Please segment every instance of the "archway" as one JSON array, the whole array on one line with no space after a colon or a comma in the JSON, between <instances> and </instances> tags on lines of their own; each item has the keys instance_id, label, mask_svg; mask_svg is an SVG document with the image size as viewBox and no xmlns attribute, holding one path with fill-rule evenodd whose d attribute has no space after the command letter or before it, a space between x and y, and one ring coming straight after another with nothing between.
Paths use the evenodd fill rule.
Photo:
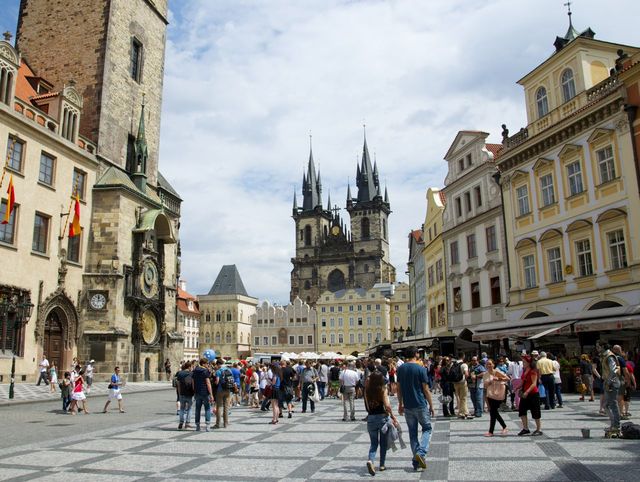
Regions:
<instances>
[{"instance_id":1,"label":"archway","mask_svg":"<svg viewBox=\"0 0 640 482\"><path fill-rule=\"evenodd\" d=\"M43 353L47 355L50 363L54 360L59 369L66 369L71 361L72 357L76 355L76 347L78 340L78 315L74 305L62 288L58 288L55 292L48 296L40 306L38 310L38 315L35 332L37 343L43 348Z\"/></svg>"},{"instance_id":2,"label":"archway","mask_svg":"<svg viewBox=\"0 0 640 482\"><path fill-rule=\"evenodd\" d=\"M55 364L59 373L63 373L65 368L64 361L64 328L67 324L66 318L62 310L54 309L47 316L45 321L43 347L44 353L47 357L51 365ZM63 316L64 321L60 320Z\"/></svg>"}]
</instances>

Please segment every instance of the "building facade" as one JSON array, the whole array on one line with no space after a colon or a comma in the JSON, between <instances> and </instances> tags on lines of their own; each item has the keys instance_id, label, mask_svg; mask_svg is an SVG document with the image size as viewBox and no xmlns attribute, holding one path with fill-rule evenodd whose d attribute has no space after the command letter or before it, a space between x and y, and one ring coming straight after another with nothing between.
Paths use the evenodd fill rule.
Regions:
<instances>
[{"instance_id":1,"label":"building facade","mask_svg":"<svg viewBox=\"0 0 640 482\"><path fill-rule=\"evenodd\" d=\"M625 313L636 312L640 304L640 241L638 237L640 214L637 152L634 148L630 118L637 125L624 82L623 65L639 52L637 48L596 40L590 28L579 34L570 24L568 32L556 40L554 54L520 80L525 93L528 126L512 136L504 133L503 149L498 160L502 175L511 282L508 318L515 331L540 332L529 328L530 324L549 323L552 329L548 333L578 332L581 345L592 345L599 329L616 330L614 335L622 339L626 328L637 327L639 320ZM593 319L604 317L610 319L599 324ZM570 316L561 326L551 324Z\"/></svg>"},{"instance_id":2,"label":"building facade","mask_svg":"<svg viewBox=\"0 0 640 482\"><path fill-rule=\"evenodd\" d=\"M255 315L258 299L248 295L238 271L236 265L223 265L213 285L208 294L198 296L199 305L203 320L200 326L200 351L211 349L215 350L217 356L234 359L249 356L251 352L251 342L252 324L251 317Z\"/></svg>"},{"instance_id":3,"label":"building facade","mask_svg":"<svg viewBox=\"0 0 640 482\"><path fill-rule=\"evenodd\" d=\"M426 299L425 259L423 255L424 244L422 228L410 231L409 238L409 253L408 272L410 296L412 307L410 318L410 326L415 334L423 335L428 331Z\"/></svg>"},{"instance_id":4,"label":"building facade","mask_svg":"<svg viewBox=\"0 0 640 482\"><path fill-rule=\"evenodd\" d=\"M426 268L425 298L426 302L425 309L426 314L425 325L422 333L414 333L418 336L436 336L447 331L447 299L445 271L445 259L443 237L443 215L445 207L445 200L444 193L438 188L429 188L426 195L427 205L424 225L424 246L421 254Z\"/></svg>"},{"instance_id":5,"label":"building facade","mask_svg":"<svg viewBox=\"0 0 640 482\"><path fill-rule=\"evenodd\" d=\"M388 221L391 212L388 194L385 188L383 197L376 163L372 166L365 138L361 163L356 170L357 197L353 198L348 186L346 206L350 219L348 226L339 215L339 208L332 205L329 197L326 209L323 205L320 173L316 170L312 153L310 152L307 171L303 176L303 203L300 208L297 204L297 194L294 195L292 216L295 222L295 256L292 260L291 285L290 298L292 302L298 296L313 307L323 291L337 292L341 290L358 288L369 289L378 282L395 282L395 268L390 264Z\"/></svg>"},{"instance_id":6,"label":"building facade","mask_svg":"<svg viewBox=\"0 0 640 482\"><path fill-rule=\"evenodd\" d=\"M184 360L190 360L199 359L199 340L200 322L201 316L197 297L187 292L186 280L180 280L177 292L177 305L179 320L184 328L183 336L184 338Z\"/></svg>"},{"instance_id":7,"label":"building facade","mask_svg":"<svg viewBox=\"0 0 640 482\"><path fill-rule=\"evenodd\" d=\"M504 309L507 293L505 251L502 206L499 186L493 176L497 173L494 157L502 149L500 145L486 143L487 133L476 131L460 131L445 156L448 166L443 192L447 201L442 215L443 223L442 239L445 248L446 268L448 329L458 335L465 329L472 332L482 324L504 320ZM439 275L434 269L435 280Z\"/></svg>"},{"instance_id":8,"label":"building facade","mask_svg":"<svg viewBox=\"0 0 640 482\"><path fill-rule=\"evenodd\" d=\"M275 306L266 301L256 308L256 313L251 318L253 343L252 348L253 353L274 353L291 352L295 353L308 352L316 352L317 315L316 310L296 297L293 303L283 306Z\"/></svg>"},{"instance_id":9,"label":"building facade","mask_svg":"<svg viewBox=\"0 0 640 482\"><path fill-rule=\"evenodd\" d=\"M75 302L79 317L77 356L82 360L95 359L96 378L107 377L116 362L130 380L153 380L162 376L164 359L182 359L183 341L176 308L176 293L179 265L178 233L180 198L158 171L160 120L167 14L166 1L124 0L81 1L61 0L54 3L44 0L31 0L20 4L16 46L36 77L48 78L53 91L63 91L66 86L73 85L83 103L82 116L72 104L63 109L63 115L72 127L62 130L63 137L83 136L96 146L95 155L99 164L95 182L86 185L87 196L92 197L91 216L86 228L88 248L84 264L83 285ZM38 324L46 324L47 302L42 302L37 309ZM68 13L72 11L83 11L82 23Z\"/></svg>"}]
</instances>

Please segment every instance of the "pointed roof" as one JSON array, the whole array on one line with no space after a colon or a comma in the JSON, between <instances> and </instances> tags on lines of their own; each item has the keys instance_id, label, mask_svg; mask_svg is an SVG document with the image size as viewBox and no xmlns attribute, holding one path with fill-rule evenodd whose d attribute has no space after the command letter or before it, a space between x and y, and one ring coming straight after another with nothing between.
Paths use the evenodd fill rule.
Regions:
<instances>
[{"instance_id":1,"label":"pointed roof","mask_svg":"<svg viewBox=\"0 0 640 482\"><path fill-rule=\"evenodd\" d=\"M317 206L321 205L321 201L320 197L321 187L319 172L316 171L312 149L310 146L309 161L308 159L307 173L303 177L303 211L313 211Z\"/></svg>"},{"instance_id":2,"label":"pointed roof","mask_svg":"<svg viewBox=\"0 0 640 482\"><path fill-rule=\"evenodd\" d=\"M158 173L158 180L157 178L158 187L163 189L165 190L180 200L182 200L182 199L175 189L172 186L162 174L159 170Z\"/></svg>"},{"instance_id":3,"label":"pointed roof","mask_svg":"<svg viewBox=\"0 0 640 482\"><path fill-rule=\"evenodd\" d=\"M238 295L249 296L246 291L238 271L236 265L224 265L221 269L213 285L208 294L209 295Z\"/></svg>"},{"instance_id":4,"label":"pointed roof","mask_svg":"<svg viewBox=\"0 0 640 482\"><path fill-rule=\"evenodd\" d=\"M358 189L357 202L365 202L372 201L375 197L377 184L374 175L374 170L371 163L366 137L366 134L364 138L362 160L357 173L356 186L357 184Z\"/></svg>"},{"instance_id":5,"label":"pointed roof","mask_svg":"<svg viewBox=\"0 0 640 482\"><path fill-rule=\"evenodd\" d=\"M145 119L144 121L145 106L144 93L141 108L139 123L138 130L136 137L135 144L136 155L142 155L146 157L148 154L146 138Z\"/></svg>"}]
</instances>

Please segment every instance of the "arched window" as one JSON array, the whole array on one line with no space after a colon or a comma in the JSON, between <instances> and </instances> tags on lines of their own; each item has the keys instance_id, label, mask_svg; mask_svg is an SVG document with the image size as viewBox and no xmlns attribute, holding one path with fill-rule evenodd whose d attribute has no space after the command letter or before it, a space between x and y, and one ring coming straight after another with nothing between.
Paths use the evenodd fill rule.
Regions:
<instances>
[{"instance_id":1,"label":"arched window","mask_svg":"<svg viewBox=\"0 0 640 482\"><path fill-rule=\"evenodd\" d=\"M329 291L334 292L345 289L345 278L343 273L339 269L335 269L329 274L328 279L328 287Z\"/></svg>"},{"instance_id":2,"label":"arched window","mask_svg":"<svg viewBox=\"0 0 640 482\"><path fill-rule=\"evenodd\" d=\"M573 73L571 69L567 69L563 71L561 77L561 81L563 98L564 102L567 102L573 98L576 94L575 86L574 77Z\"/></svg>"},{"instance_id":3,"label":"arched window","mask_svg":"<svg viewBox=\"0 0 640 482\"><path fill-rule=\"evenodd\" d=\"M383 239L387 239L387 223L386 219L383 219L383 225L382 223L383 233Z\"/></svg>"},{"instance_id":4,"label":"arched window","mask_svg":"<svg viewBox=\"0 0 640 482\"><path fill-rule=\"evenodd\" d=\"M210 322L211 320L211 316L209 312L206 312L205 316L205 320L206 322Z\"/></svg>"},{"instance_id":5,"label":"arched window","mask_svg":"<svg viewBox=\"0 0 640 482\"><path fill-rule=\"evenodd\" d=\"M221 342L221 336L219 332L216 332L215 337L215 343L218 344Z\"/></svg>"},{"instance_id":6,"label":"arched window","mask_svg":"<svg viewBox=\"0 0 640 482\"><path fill-rule=\"evenodd\" d=\"M216 314L216 321L221 321L221 315L220 311L217 311Z\"/></svg>"},{"instance_id":7,"label":"arched window","mask_svg":"<svg viewBox=\"0 0 640 482\"><path fill-rule=\"evenodd\" d=\"M210 332L209 334L208 331L205 335L205 344L210 344L211 342Z\"/></svg>"},{"instance_id":8,"label":"arched window","mask_svg":"<svg viewBox=\"0 0 640 482\"><path fill-rule=\"evenodd\" d=\"M361 220L361 238L364 239L368 239L370 236L370 223L369 219L366 217Z\"/></svg>"},{"instance_id":9,"label":"arched window","mask_svg":"<svg viewBox=\"0 0 640 482\"><path fill-rule=\"evenodd\" d=\"M305 281L304 285L304 289L309 290L311 288L311 284L308 280L306 281Z\"/></svg>"},{"instance_id":10,"label":"arched window","mask_svg":"<svg viewBox=\"0 0 640 482\"><path fill-rule=\"evenodd\" d=\"M549 109L548 104L547 93L546 88L541 86L536 92L536 102L538 114L539 118L543 117L548 114Z\"/></svg>"},{"instance_id":11,"label":"arched window","mask_svg":"<svg viewBox=\"0 0 640 482\"><path fill-rule=\"evenodd\" d=\"M227 331L225 339L225 343L231 343L232 339L231 333Z\"/></svg>"},{"instance_id":12,"label":"arched window","mask_svg":"<svg viewBox=\"0 0 640 482\"><path fill-rule=\"evenodd\" d=\"M324 228L324 238L326 239L328 236L328 226L325 225Z\"/></svg>"},{"instance_id":13,"label":"arched window","mask_svg":"<svg viewBox=\"0 0 640 482\"><path fill-rule=\"evenodd\" d=\"M232 321L232 315L231 311L227 311L226 320L227 321Z\"/></svg>"},{"instance_id":14,"label":"arched window","mask_svg":"<svg viewBox=\"0 0 640 482\"><path fill-rule=\"evenodd\" d=\"M304 245L306 246L310 246L311 244L311 235L312 233L311 226L307 225L304 229Z\"/></svg>"}]
</instances>

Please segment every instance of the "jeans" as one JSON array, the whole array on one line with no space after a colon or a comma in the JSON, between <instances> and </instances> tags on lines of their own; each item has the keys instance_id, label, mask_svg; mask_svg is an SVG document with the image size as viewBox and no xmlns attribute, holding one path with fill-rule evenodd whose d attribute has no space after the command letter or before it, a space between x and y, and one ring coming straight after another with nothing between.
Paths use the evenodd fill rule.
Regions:
<instances>
[{"instance_id":1,"label":"jeans","mask_svg":"<svg viewBox=\"0 0 640 482\"><path fill-rule=\"evenodd\" d=\"M344 392L342 395L343 401L343 419L346 420L347 418L347 403L349 404L350 416L351 420L355 420L355 400L354 402L355 394L355 387L346 387L345 385Z\"/></svg>"},{"instance_id":2,"label":"jeans","mask_svg":"<svg viewBox=\"0 0 640 482\"><path fill-rule=\"evenodd\" d=\"M490 416L490 420L489 433L493 434L496 422L497 421L501 426L504 430L507 427L504 421L499 412L499 408L503 402L500 400L495 400L487 397L487 401L489 406Z\"/></svg>"},{"instance_id":3,"label":"jeans","mask_svg":"<svg viewBox=\"0 0 640 482\"><path fill-rule=\"evenodd\" d=\"M405 418L408 428L411 449L414 456L418 454L425 457L428 452L432 430L430 415L428 408L424 407L425 408L405 408ZM418 441L418 423L422 429L422 435L420 441ZM416 462L414 461L414 467L416 467Z\"/></svg>"},{"instance_id":4,"label":"jeans","mask_svg":"<svg viewBox=\"0 0 640 482\"><path fill-rule=\"evenodd\" d=\"M45 382L45 385L49 385L48 377L47 376L46 372L40 372L39 377L37 382L37 386L39 386L42 380Z\"/></svg>"},{"instance_id":5,"label":"jeans","mask_svg":"<svg viewBox=\"0 0 640 482\"><path fill-rule=\"evenodd\" d=\"M562 394L562 384L560 383L555 383L555 396L557 400L558 404L558 406L562 406L563 405Z\"/></svg>"},{"instance_id":6,"label":"jeans","mask_svg":"<svg viewBox=\"0 0 640 482\"><path fill-rule=\"evenodd\" d=\"M615 386L610 389L605 385L604 391L605 403L605 407L608 412L612 429L620 429L620 413L618 404L617 400L618 390Z\"/></svg>"},{"instance_id":7,"label":"jeans","mask_svg":"<svg viewBox=\"0 0 640 482\"><path fill-rule=\"evenodd\" d=\"M216 401L216 426L219 428L221 416L223 419L224 427L227 427L228 423L228 415L230 399L230 392L225 389L217 392L215 397Z\"/></svg>"},{"instance_id":8,"label":"jeans","mask_svg":"<svg viewBox=\"0 0 640 482\"><path fill-rule=\"evenodd\" d=\"M306 382L303 384L302 391L302 411L305 412L307 408L307 404L308 400L310 403L312 413L315 409L315 402L311 399L309 397L309 387L313 385L313 383L311 382Z\"/></svg>"},{"instance_id":9,"label":"jeans","mask_svg":"<svg viewBox=\"0 0 640 482\"><path fill-rule=\"evenodd\" d=\"M322 400L324 400L325 396L326 382L322 382L318 381L317 384L319 392L320 398Z\"/></svg>"},{"instance_id":10,"label":"jeans","mask_svg":"<svg viewBox=\"0 0 640 482\"><path fill-rule=\"evenodd\" d=\"M474 416L478 417L482 416L483 412L483 406L484 402L483 397L483 392L484 392L483 388L479 388L469 387L470 395L471 399L474 409Z\"/></svg>"},{"instance_id":11,"label":"jeans","mask_svg":"<svg viewBox=\"0 0 640 482\"><path fill-rule=\"evenodd\" d=\"M370 439L370 446L367 460L374 461L378 446L380 447L380 466L384 466L386 457L387 447L387 441L388 433L382 433L382 429L389 419L387 414L369 414L367 421L367 428Z\"/></svg>"},{"instance_id":12,"label":"jeans","mask_svg":"<svg viewBox=\"0 0 640 482\"><path fill-rule=\"evenodd\" d=\"M547 374L545 375L541 375L541 382L544 386L546 393L546 399L542 401L544 401L545 409L555 408L555 379L553 374Z\"/></svg>"},{"instance_id":13,"label":"jeans","mask_svg":"<svg viewBox=\"0 0 640 482\"><path fill-rule=\"evenodd\" d=\"M205 421L208 426L211 420L211 406L210 401L208 395L195 395L195 402L196 406L195 419L196 426L200 426L200 421L201 409L204 405L205 415Z\"/></svg>"},{"instance_id":14,"label":"jeans","mask_svg":"<svg viewBox=\"0 0 640 482\"><path fill-rule=\"evenodd\" d=\"M71 396L69 395L65 396L62 396L62 410L66 412L68 409L71 402Z\"/></svg>"},{"instance_id":15,"label":"jeans","mask_svg":"<svg viewBox=\"0 0 640 482\"><path fill-rule=\"evenodd\" d=\"M179 423L185 423L189 424L190 422L191 409L193 404L193 397L189 396L180 396L180 400Z\"/></svg>"}]
</instances>

